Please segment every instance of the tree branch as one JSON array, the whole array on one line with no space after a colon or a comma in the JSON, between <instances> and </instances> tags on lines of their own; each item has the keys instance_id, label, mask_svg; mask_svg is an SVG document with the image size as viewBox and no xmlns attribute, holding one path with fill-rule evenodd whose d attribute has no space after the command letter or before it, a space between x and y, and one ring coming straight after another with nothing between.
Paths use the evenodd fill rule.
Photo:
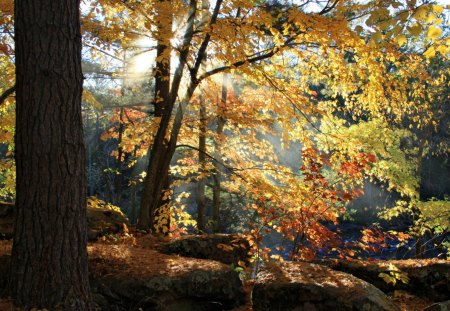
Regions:
<instances>
[{"instance_id":1,"label":"tree branch","mask_svg":"<svg viewBox=\"0 0 450 311\"><path fill-rule=\"evenodd\" d=\"M230 65L228 65L216 68L205 73L201 75L198 79L198 81L200 81L209 77L217 73L229 70L229 69L236 68L242 66L246 64L251 64L256 62L259 61L267 59L273 56L280 51L285 47L289 46L289 44L293 41L295 37L290 37L292 38L287 39L285 43L283 45L272 48L269 52L253 57L248 58L244 60L238 61Z\"/></svg>"},{"instance_id":2,"label":"tree branch","mask_svg":"<svg viewBox=\"0 0 450 311\"><path fill-rule=\"evenodd\" d=\"M7 98L12 94L15 92L15 85L14 85L8 89L2 94L1 93L0 100L0 105L2 105Z\"/></svg>"},{"instance_id":3,"label":"tree branch","mask_svg":"<svg viewBox=\"0 0 450 311\"><path fill-rule=\"evenodd\" d=\"M192 69L191 70L191 76L194 80L195 79L201 64L206 54L205 55L206 50L211 38L211 31L209 30L205 36L204 40L203 40L199 49L195 63ZM220 9L223 0L217 0L213 13L210 20L209 27L213 26L216 22Z\"/></svg>"}]
</instances>

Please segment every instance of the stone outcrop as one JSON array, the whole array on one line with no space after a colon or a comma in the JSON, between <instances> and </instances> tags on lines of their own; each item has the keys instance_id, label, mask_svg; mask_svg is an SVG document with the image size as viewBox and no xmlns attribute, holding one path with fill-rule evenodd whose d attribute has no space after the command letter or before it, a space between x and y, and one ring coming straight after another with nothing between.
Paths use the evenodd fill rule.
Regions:
<instances>
[{"instance_id":1,"label":"stone outcrop","mask_svg":"<svg viewBox=\"0 0 450 311\"><path fill-rule=\"evenodd\" d=\"M378 261L365 261L357 260L347 261L343 260L330 259L316 262L330 267L335 270L342 271L353 275L374 285L378 288L387 293L396 290L404 290L419 296L435 301L443 301L450 300L450 262L445 260L431 259L426 259ZM385 282L379 275L384 273L389 275L393 268L397 269L402 272L410 279L406 284L399 280L394 284Z\"/></svg>"},{"instance_id":2,"label":"stone outcrop","mask_svg":"<svg viewBox=\"0 0 450 311\"><path fill-rule=\"evenodd\" d=\"M336 271L324 266L302 262L286 262L282 263L268 263L258 275L252 294L253 310L258 311L287 311L291 310L302 311L318 311L323 310L344 311L348 310L377 311L391 311L398 310L385 294L372 285L353 276L342 272Z\"/></svg>"},{"instance_id":3,"label":"stone outcrop","mask_svg":"<svg viewBox=\"0 0 450 311\"><path fill-rule=\"evenodd\" d=\"M88 238L91 242L95 240L102 236L110 234L115 234L123 231L124 225L129 226L129 222L127 218L124 214L117 211L104 208L91 208L90 209L88 205L87 211L88 233Z\"/></svg>"},{"instance_id":4,"label":"stone outcrop","mask_svg":"<svg viewBox=\"0 0 450 311\"><path fill-rule=\"evenodd\" d=\"M187 257L216 260L226 264L237 264L240 260L248 264L250 247L249 243L242 235L236 234L209 234L205 235L200 235L188 236L175 241L164 246L160 251L166 254L176 254Z\"/></svg>"},{"instance_id":5,"label":"stone outcrop","mask_svg":"<svg viewBox=\"0 0 450 311\"><path fill-rule=\"evenodd\" d=\"M115 234L121 232L124 224L128 226L129 222L127 218L120 210L111 208L107 205L98 205L92 206L88 204L87 209L88 235L88 240L93 241L102 236L110 234ZM14 204L10 203L4 203L0 202L0 239L11 239L13 236Z\"/></svg>"},{"instance_id":6,"label":"stone outcrop","mask_svg":"<svg viewBox=\"0 0 450 311\"><path fill-rule=\"evenodd\" d=\"M436 303L424 309L424 311L450 311L450 300L447 301L438 303Z\"/></svg>"},{"instance_id":7,"label":"stone outcrop","mask_svg":"<svg viewBox=\"0 0 450 311\"><path fill-rule=\"evenodd\" d=\"M90 252L91 286L95 302L105 311L151 310L172 311L187 311L228 310L242 303L244 299L244 291L238 274L227 265L214 261L190 258L186 258L161 254L154 250L142 249L135 247L119 246L115 250L108 245L109 250Z\"/></svg>"}]
</instances>

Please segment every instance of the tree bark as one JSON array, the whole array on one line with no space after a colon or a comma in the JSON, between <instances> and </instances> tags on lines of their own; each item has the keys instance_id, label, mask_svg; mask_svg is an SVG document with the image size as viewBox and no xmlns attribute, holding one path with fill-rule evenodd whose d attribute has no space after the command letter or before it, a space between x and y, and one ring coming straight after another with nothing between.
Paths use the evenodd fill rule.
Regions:
<instances>
[{"instance_id":1,"label":"tree bark","mask_svg":"<svg viewBox=\"0 0 450 311\"><path fill-rule=\"evenodd\" d=\"M223 130L226 120L223 116L223 112L226 108L226 102L228 90L227 89L228 79L227 74L224 74L222 89L221 100L218 106L217 126L216 131L216 137L214 141L214 159L221 159L221 143L220 139L223 134ZM221 197L220 199L221 191L221 171L220 164L214 160L214 168L213 201L213 209L212 213L213 227L213 232L217 234L220 230L220 215Z\"/></svg>"},{"instance_id":2,"label":"tree bark","mask_svg":"<svg viewBox=\"0 0 450 311\"><path fill-rule=\"evenodd\" d=\"M119 117L118 142L118 147L117 152L118 150L117 163L117 171L114 177L114 199L112 203L120 207L121 203L122 194L123 176L123 149L122 145L124 129L124 124L123 120L124 108L122 107L120 108ZM124 96L124 89L122 86L122 96Z\"/></svg>"},{"instance_id":3,"label":"tree bark","mask_svg":"<svg viewBox=\"0 0 450 311\"><path fill-rule=\"evenodd\" d=\"M203 234L205 231L205 214L206 208L205 185L205 178L200 175L205 174L206 166L206 136L207 126L206 111L205 102L204 98L200 97L199 100L199 115L200 119L199 132L199 150L198 154L199 168L199 172L200 178L197 182L197 195L196 199L197 205L197 229L199 234Z\"/></svg>"},{"instance_id":4,"label":"tree bark","mask_svg":"<svg viewBox=\"0 0 450 311\"><path fill-rule=\"evenodd\" d=\"M172 14L166 11L165 5L170 4L170 0L159 0L159 13L156 20L157 32L156 36L157 42L157 58L155 72L155 91L153 103L155 107L155 116L160 124L160 128L167 127L170 119L162 121L164 114L171 113L170 102L170 67L171 69L170 55L172 50L170 40L172 36L170 34L172 26ZM153 196L158 201L163 204L162 193L163 188L168 186L169 181L168 170L154 170L149 168L146 174L157 174L159 181L163 185L159 191L153 192L148 189L148 180L151 176L146 176L144 183L144 192L141 200L140 211L137 228L143 230L155 230L154 223L156 209L153 205L149 196ZM150 146L148 152L150 156L150 163L154 159L166 155L161 153L167 144L167 138L164 136L154 140L153 146ZM157 150L161 150L159 154L155 154ZM158 214L162 215L164 213L160 212ZM169 218L169 227L170 225L170 216Z\"/></svg>"},{"instance_id":5,"label":"tree bark","mask_svg":"<svg viewBox=\"0 0 450 311\"><path fill-rule=\"evenodd\" d=\"M16 128L15 151L17 170L17 190L15 229L10 272L10 292L16 304L44 308L71 310L91 310L87 262L85 151L82 126L81 101L83 78L81 68L81 43L79 9L79 1L28 0L15 2Z\"/></svg>"}]
</instances>

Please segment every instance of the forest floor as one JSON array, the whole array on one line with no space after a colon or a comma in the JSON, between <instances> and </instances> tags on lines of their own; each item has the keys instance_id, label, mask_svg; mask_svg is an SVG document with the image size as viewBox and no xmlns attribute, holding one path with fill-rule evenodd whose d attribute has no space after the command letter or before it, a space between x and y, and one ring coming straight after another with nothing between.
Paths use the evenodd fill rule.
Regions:
<instances>
[{"instance_id":1,"label":"forest floor","mask_svg":"<svg viewBox=\"0 0 450 311\"><path fill-rule=\"evenodd\" d=\"M119 238L107 238L94 243L89 243L88 250L90 258L90 272L96 275L103 275L115 270L114 267L120 268L120 270L130 274L142 275L142 273L150 275L170 275L181 270L188 270L200 264L204 267L206 260L189 258L182 261L172 260L173 256L163 254L157 251L170 240L145 235L137 237L127 236ZM388 296L403 311L422 311L434 302L415 296L403 291L395 291ZM14 307L11 300L3 297L0 301L0 311L37 311L40 309L26 309ZM246 304L232 310L234 311L247 311L252 310L250 299L250 295L252 287L251 281L244 286L245 291L248 295ZM0 243L0 256L11 254L12 241L2 240ZM216 269L219 263L211 260L205 264L212 270Z\"/></svg>"}]
</instances>

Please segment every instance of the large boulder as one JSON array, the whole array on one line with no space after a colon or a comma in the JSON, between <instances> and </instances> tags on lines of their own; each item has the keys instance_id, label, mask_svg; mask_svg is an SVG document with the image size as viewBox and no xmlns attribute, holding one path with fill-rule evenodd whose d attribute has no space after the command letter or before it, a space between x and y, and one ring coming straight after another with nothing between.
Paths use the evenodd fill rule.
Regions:
<instances>
[{"instance_id":1,"label":"large boulder","mask_svg":"<svg viewBox=\"0 0 450 311\"><path fill-rule=\"evenodd\" d=\"M450 300L444 302L436 303L424 309L424 311L450 311Z\"/></svg>"},{"instance_id":2,"label":"large boulder","mask_svg":"<svg viewBox=\"0 0 450 311\"><path fill-rule=\"evenodd\" d=\"M327 267L315 264L302 262L281 262L267 264L262 271L258 273L252 295L253 309L257 311L267 310L274 311L287 311L291 310L302 311L318 311L323 310L344 311L348 310L375 311L393 311L398 309L383 292L372 285L351 275L331 269Z\"/></svg>"},{"instance_id":3,"label":"large boulder","mask_svg":"<svg viewBox=\"0 0 450 311\"><path fill-rule=\"evenodd\" d=\"M244 294L243 287L238 274L227 265L214 261L173 256L162 254L154 250L124 245L114 245L100 246L95 244L89 247L90 268L91 274L91 287L94 299L103 311L148 310L175 311L187 311L228 310L244 302Z\"/></svg>"},{"instance_id":4,"label":"large boulder","mask_svg":"<svg viewBox=\"0 0 450 311\"><path fill-rule=\"evenodd\" d=\"M238 273L226 265L216 261L180 257L162 254L152 249L146 249L128 244L111 245L98 243L88 245L89 259L90 285L93 299L102 311L133 311L144 310L167 311L212 311L229 310L243 303L245 299L245 294ZM2 255L0 259L0 297L5 295L7 288L7 280L9 269L10 255Z\"/></svg>"},{"instance_id":5,"label":"large boulder","mask_svg":"<svg viewBox=\"0 0 450 311\"><path fill-rule=\"evenodd\" d=\"M374 285L378 288L387 293L397 290L402 290L407 291L421 297L429 299L433 301L443 301L450 300L450 261L435 259L418 259L400 260L378 261L373 261L353 260L351 261L332 259L316 261L317 263L329 266L332 269L349 273ZM399 279L394 282L387 283L379 274L383 273L386 275L394 275L399 271L410 280L406 284Z\"/></svg>"},{"instance_id":6,"label":"large boulder","mask_svg":"<svg viewBox=\"0 0 450 311\"><path fill-rule=\"evenodd\" d=\"M206 235L194 235L181 238L162 247L160 251L166 254L176 254L187 257L216 260L226 264L236 264L240 261L248 264L249 258L250 245L243 235L235 234L208 234Z\"/></svg>"},{"instance_id":7,"label":"large boulder","mask_svg":"<svg viewBox=\"0 0 450 311\"><path fill-rule=\"evenodd\" d=\"M87 211L88 233L88 238L91 242L102 236L122 232L124 225L129 226L129 222L127 218L118 207L111 205L103 201L92 197L88 198ZM14 203L8 203L0 202L0 239L11 239L13 236L14 210Z\"/></svg>"}]
</instances>

